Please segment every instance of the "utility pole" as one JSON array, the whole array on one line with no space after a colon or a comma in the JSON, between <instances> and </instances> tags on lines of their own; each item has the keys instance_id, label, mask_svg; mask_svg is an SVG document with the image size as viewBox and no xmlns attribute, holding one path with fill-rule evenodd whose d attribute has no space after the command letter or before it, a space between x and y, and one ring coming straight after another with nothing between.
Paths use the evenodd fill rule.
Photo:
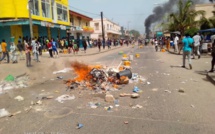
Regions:
<instances>
[{"instance_id":1,"label":"utility pole","mask_svg":"<svg viewBox=\"0 0 215 134\"><path fill-rule=\"evenodd\" d=\"M103 18L103 12L101 12L101 19L102 29L102 33L103 43L106 43L105 42L104 31ZM104 45L106 44L102 44Z\"/></svg>"},{"instance_id":2,"label":"utility pole","mask_svg":"<svg viewBox=\"0 0 215 134\"><path fill-rule=\"evenodd\" d=\"M29 9L28 7L29 13L29 20L30 34L32 40L33 38L33 30L32 17L32 2L34 1L30 0L28 1L28 5Z\"/></svg>"}]
</instances>

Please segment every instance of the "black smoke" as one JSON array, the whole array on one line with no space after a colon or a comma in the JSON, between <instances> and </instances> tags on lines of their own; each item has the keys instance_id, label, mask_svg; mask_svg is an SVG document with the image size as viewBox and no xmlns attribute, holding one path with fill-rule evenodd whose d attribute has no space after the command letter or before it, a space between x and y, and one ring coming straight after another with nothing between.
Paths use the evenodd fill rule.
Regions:
<instances>
[{"instance_id":1,"label":"black smoke","mask_svg":"<svg viewBox=\"0 0 215 134\"><path fill-rule=\"evenodd\" d=\"M168 1L161 6L158 6L153 9L153 13L146 18L145 23L145 32L147 36L149 36L151 25L156 22L159 22L164 17L165 13L169 13L174 11L173 10L174 6L178 3L178 0L170 0ZM209 0L194 0L192 1L194 5L195 4L196 4L208 1ZM188 0L184 0L182 1L186 1Z\"/></svg>"}]
</instances>

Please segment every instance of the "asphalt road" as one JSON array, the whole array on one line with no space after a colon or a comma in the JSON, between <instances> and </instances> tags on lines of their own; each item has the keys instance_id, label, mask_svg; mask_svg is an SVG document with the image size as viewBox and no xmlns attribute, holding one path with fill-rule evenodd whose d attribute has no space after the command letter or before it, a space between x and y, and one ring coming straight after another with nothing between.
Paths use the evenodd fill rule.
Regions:
<instances>
[{"instance_id":1,"label":"asphalt road","mask_svg":"<svg viewBox=\"0 0 215 134\"><path fill-rule=\"evenodd\" d=\"M40 82L28 88L15 90L9 92L0 96L0 108L4 108L11 112L21 111L23 112L12 117L8 117L0 118L0 133L3 134L87 134L215 134L215 120L214 116L215 112L214 106L215 102L215 91L214 85L207 81L204 74L200 73L198 64L204 64L200 61L193 61L194 70L180 68L182 60L180 56L175 55L171 55L167 53L155 52L153 46L148 46L141 49L128 47L124 47L104 53L88 56L76 57L72 59L64 58L60 58L60 63L67 62L62 65L69 66L71 61L77 60L90 64L100 64L108 66L118 66L121 61L122 55L117 54L120 50L128 54L140 53L140 58L135 58L132 62L132 72L144 77L151 84L135 83L131 83L121 87L121 90L111 92L119 101L119 107L115 107L114 103L106 103L104 100L104 94L100 94L87 90L78 90L66 91L66 85L64 85L62 80L49 80L57 77L53 75L47 76L48 79L44 82ZM119 93L132 93L134 85L138 87L142 90L138 99L132 99L128 97L119 98ZM31 101L37 102L41 96L46 96L51 94L55 99L43 100L42 105L34 105L30 111L27 112L23 109L31 106ZM61 103L57 102L55 98L63 94L75 95L75 99ZM96 102L100 103L100 107L93 109L87 104L90 102ZM64 74L57 74L62 76L66 79L73 78L74 74L71 72ZM13 98L18 95L24 96L25 100L19 102ZM103 107L113 105L113 109L110 111L105 110ZM85 125L80 129L76 128L77 122ZM143 108L131 108L137 104ZM179 89L185 90L185 93L178 93ZM51 67L49 73L53 71ZM123 123L128 121L128 124Z\"/></svg>"}]
</instances>

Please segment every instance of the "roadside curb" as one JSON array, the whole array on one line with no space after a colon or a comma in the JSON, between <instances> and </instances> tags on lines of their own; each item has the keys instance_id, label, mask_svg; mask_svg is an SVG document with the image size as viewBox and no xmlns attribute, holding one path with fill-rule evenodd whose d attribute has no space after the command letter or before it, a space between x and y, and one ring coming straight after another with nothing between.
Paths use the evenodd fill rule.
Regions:
<instances>
[{"instance_id":1,"label":"roadside curb","mask_svg":"<svg viewBox=\"0 0 215 134\"><path fill-rule=\"evenodd\" d=\"M209 81L215 85L215 73L208 73L206 76Z\"/></svg>"}]
</instances>

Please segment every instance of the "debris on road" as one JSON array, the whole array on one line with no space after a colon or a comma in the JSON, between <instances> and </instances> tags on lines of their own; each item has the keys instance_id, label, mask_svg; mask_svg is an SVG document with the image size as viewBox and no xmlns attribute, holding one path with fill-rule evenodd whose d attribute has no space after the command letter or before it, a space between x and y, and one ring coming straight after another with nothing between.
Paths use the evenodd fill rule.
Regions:
<instances>
[{"instance_id":1,"label":"debris on road","mask_svg":"<svg viewBox=\"0 0 215 134\"><path fill-rule=\"evenodd\" d=\"M101 104L99 103L90 102L88 103L91 108L94 109L98 108Z\"/></svg>"},{"instance_id":2,"label":"debris on road","mask_svg":"<svg viewBox=\"0 0 215 134\"><path fill-rule=\"evenodd\" d=\"M140 90L136 85L133 90L134 93L136 93L140 91Z\"/></svg>"},{"instance_id":3,"label":"debris on road","mask_svg":"<svg viewBox=\"0 0 215 134\"><path fill-rule=\"evenodd\" d=\"M77 129L81 129L84 125L79 123L77 125Z\"/></svg>"},{"instance_id":4,"label":"debris on road","mask_svg":"<svg viewBox=\"0 0 215 134\"><path fill-rule=\"evenodd\" d=\"M5 91L13 89L21 88L25 88L28 87L28 83L29 79L28 75L26 73L15 77L11 75L8 75L5 79L5 80L0 81L0 94L1 94Z\"/></svg>"},{"instance_id":5,"label":"debris on road","mask_svg":"<svg viewBox=\"0 0 215 134\"><path fill-rule=\"evenodd\" d=\"M134 94L131 94L131 98L139 98L140 96L140 95L136 93L132 93Z\"/></svg>"},{"instance_id":6,"label":"debris on road","mask_svg":"<svg viewBox=\"0 0 215 134\"><path fill-rule=\"evenodd\" d=\"M128 124L129 122L128 121L124 121L124 124Z\"/></svg>"},{"instance_id":7,"label":"debris on road","mask_svg":"<svg viewBox=\"0 0 215 134\"><path fill-rule=\"evenodd\" d=\"M186 93L185 92L181 87L178 91L178 92L182 93Z\"/></svg>"},{"instance_id":8,"label":"debris on road","mask_svg":"<svg viewBox=\"0 0 215 134\"><path fill-rule=\"evenodd\" d=\"M41 105L42 103L42 101L40 100L36 102L36 104Z\"/></svg>"},{"instance_id":9,"label":"debris on road","mask_svg":"<svg viewBox=\"0 0 215 134\"><path fill-rule=\"evenodd\" d=\"M75 99L75 98L74 94L73 96L67 95L63 95L59 96L59 97L54 100L56 100L61 103L62 103L67 100L71 100Z\"/></svg>"},{"instance_id":10,"label":"debris on road","mask_svg":"<svg viewBox=\"0 0 215 134\"><path fill-rule=\"evenodd\" d=\"M19 101L23 101L25 99L21 96L16 96L18 97L13 98Z\"/></svg>"},{"instance_id":11,"label":"debris on road","mask_svg":"<svg viewBox=\"0 0 215 134\"><path fill-rule=\"evenodd\" d=\"M140 109L144 106L142 106L138 104L134 106L131 107L134 109L139 108Z\"/></svg>"},{"instance_id":12,"label":"debris on road","mask_svg":"<svg viewBox=\"0 0 215 134\"><path fill-rule=\"evenodd\" d=\"M6 110L5 109L5 108L1 109L0 110L0 118L5 117L10 115L10 113Z\"/></svg>"},{"instance_id":13,"label":"debris on road","mask_svg":"<svg viewBox=\"0 0 215 134\"><path fill-rule=\"evenodd\" d=\"M156 92L157 90L158 92L158 88L153 88L152 91Z\"/></svg>"},{"instance_id":14,"label":"debris on road","mask_svg":"<svg viewBox=\"0 0 215 134\"><path fill-rule=\"evenodd\" d=\"M169 90L165 90L165 92L170 93L172 92Z\"/></svg>"},{"instance_id":15,"label":"debris on road","mask_svg":"<svg viewBox=\"0 0 215 134\"><path fill-rule=\"evenodd\" d=\"M8 116L11 117L12 117L17 115L21 113L21 111L18 111L10 115Z\"/></svg>"},{"instance_id":16,"label":"debris on road","mask_svg":"<svg viewBox=\"0 0 215 134\"><path fill-rule=\"evenodd\" d=\"M71 68L64 68L63 70L55 71L52 73L55 74L62 73L66 73L72 70Z\"/></svg>"},{"instance_id":17,"label":"debris on road","mask_svg":"<svg viewBox=\"0 0 215 134\"><path fill-rule=\"evenodd\" d=\"M114 102L115 100L114 96L109 93L106 93L105 100L107 102Z\"/></svg>"},{"instance_id":18,"label":"debris on road","mask_svg":"<svg viewBox=\"0 0 215 134\"><path fill-rule=\"evenodd\" d=\"M195 108L195 106L191 104L191 107L194 108Z\"/></svg>"}]
</instances>

